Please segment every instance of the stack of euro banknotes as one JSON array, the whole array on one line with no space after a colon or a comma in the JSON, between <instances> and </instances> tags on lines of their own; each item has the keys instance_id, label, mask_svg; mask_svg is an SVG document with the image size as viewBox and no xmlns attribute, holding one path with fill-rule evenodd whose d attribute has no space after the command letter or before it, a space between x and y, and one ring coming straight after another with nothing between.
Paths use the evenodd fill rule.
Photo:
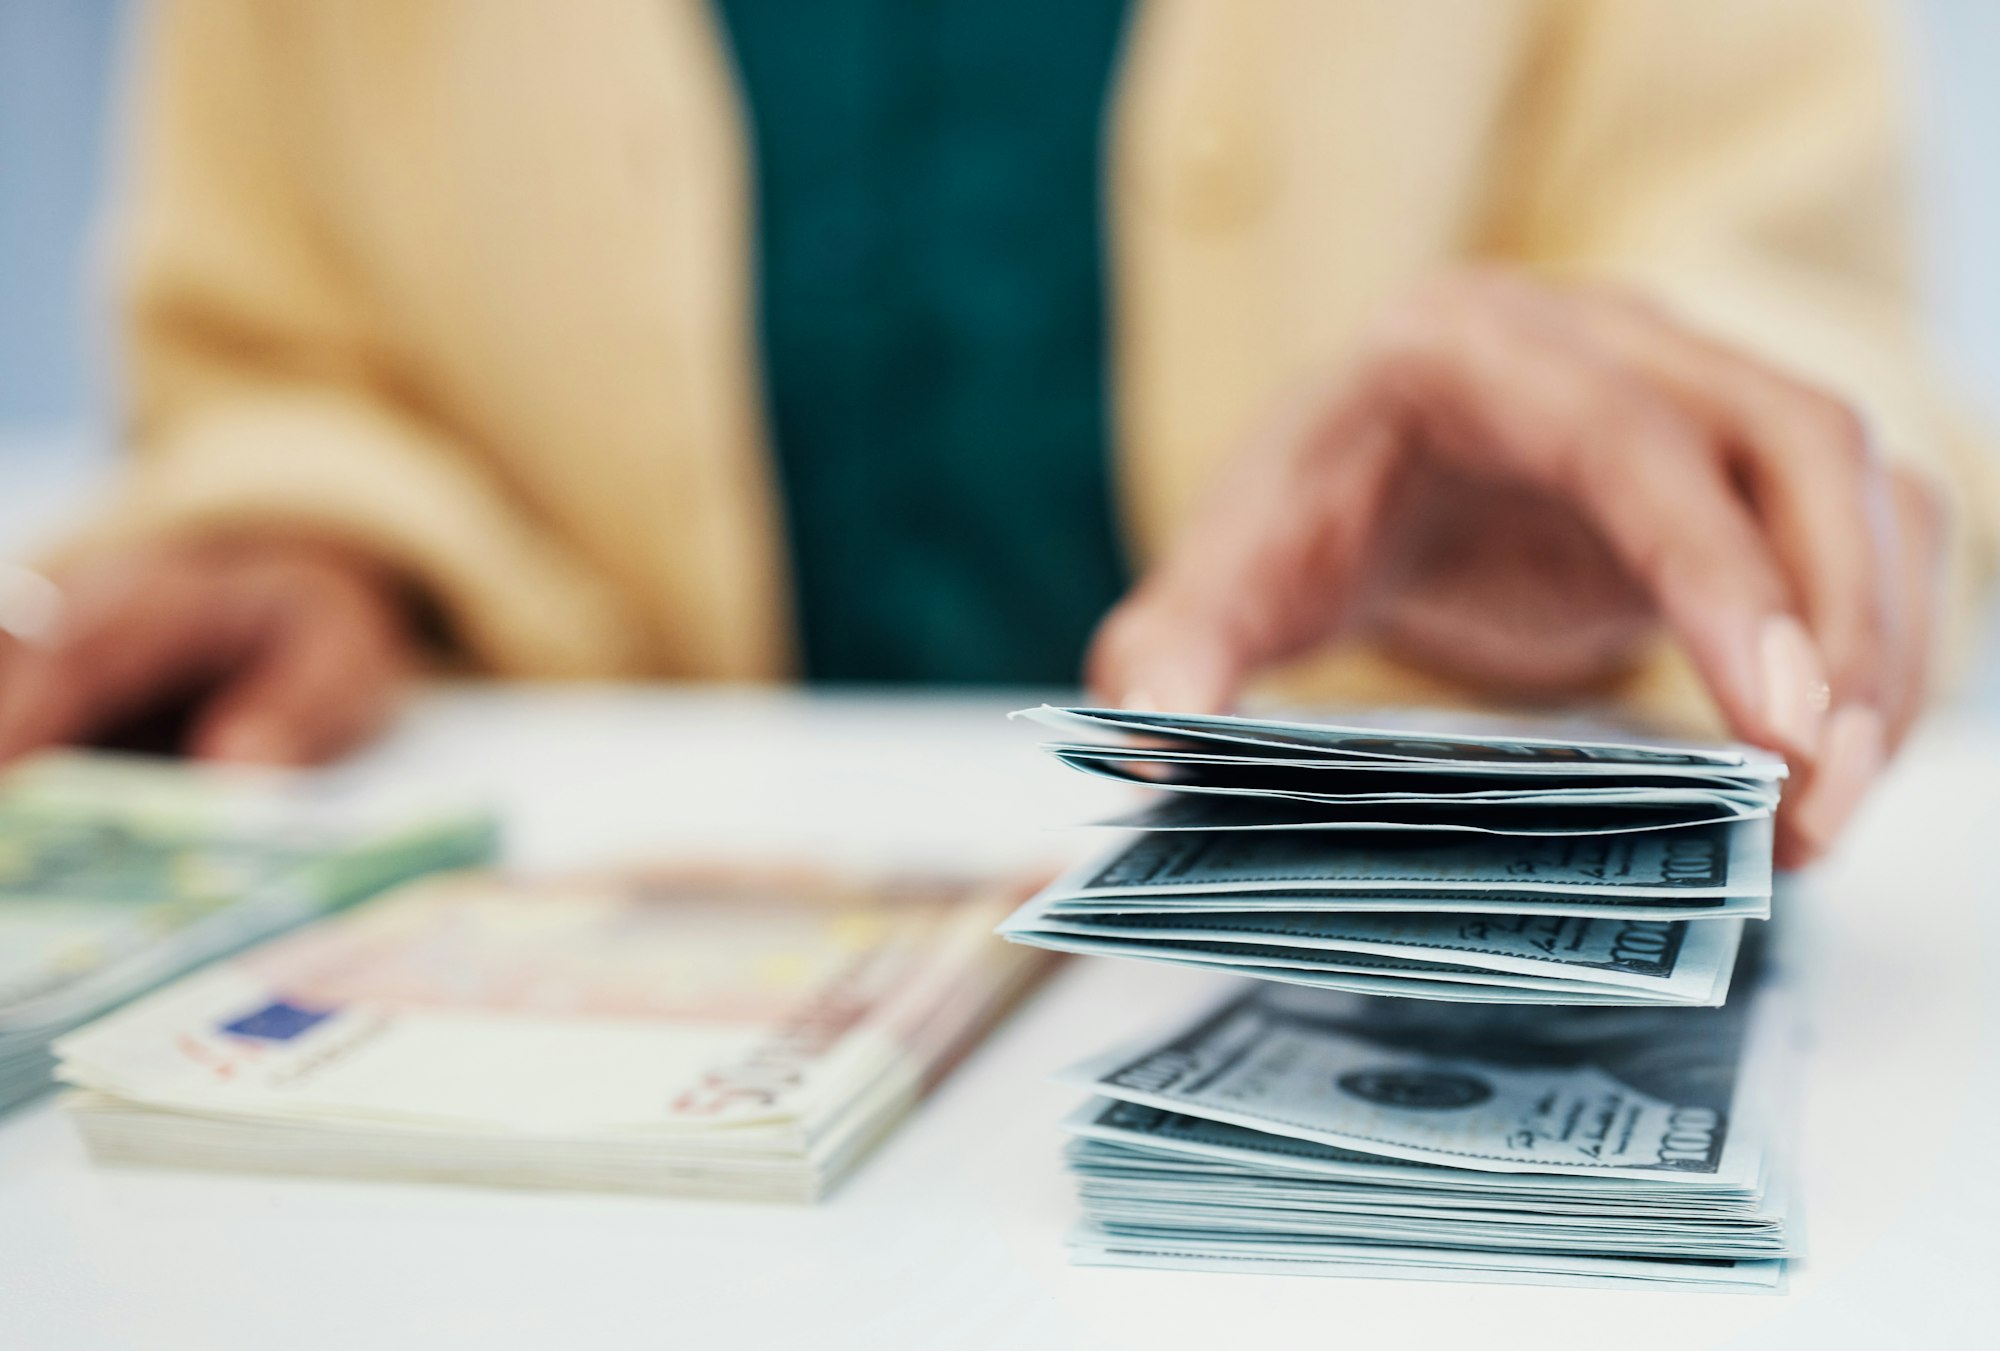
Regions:
<instances>
[{"instance_id":1,"label":"stack of euro banknotes","mask_svg":"<svg viewBox=\"0 0 2000 1351\"><path fill-rule=\"evenodd\" d=\"M51 1042L77 1025L208 961L420 873L482 862L493 854L496 830L490 812L425 798L350 791L335 780L192 768L136 758L63 752L41 756L0 770L0 1110L50 1086Z\"/></svg>"},{"instance_id":2,"label":"stack of euro banknotes","mask_svg":"<svg viewBox=\"0 0 2000 1351\"><path fill-rule=\"evenodd\" d=\"M99 1161L363 1178L634 1191L749 1200L812 1201L864 1155L1024 987L1043 960L992 940L992 928L1022 894L950 877L682 867L533 880L470 872L419 881L201 971L65 1038L57 1045L69 1110Z\"/></svg>"},{"instance_id":3,"label":"stack of euro banknotes","mask_svg":"<svg viewBox=\"0 0 2000 1351\"><path fill-rule=\"evenodd\" d=\"M1044 748L1072 768L1156 790L1097 856L1061 877L1002 924L1003 935L1036 948L1155 961L1242 976L1218 1006L1073 1072L1095 1096L1070 1121L1070 1161L1086 1215L1071 1250L1080 1263L1541 1282L1775 1289L1792 1246L1780 1150L1791 1026L1784 992L1744 924L1770 915L1772 819L1786 767L1753 747L1674 743L1571 725L1496 728L1416 715L1390 726L1042 707L1024 714L1058 734Z\"/></svg>"},{"instance_id":4,"label":"stack of euro banknotes","mask_svg":"<svg viewBox=\"0 0 2000 1351\"><path fill-rule=\"evenodd\" d=\"M329 774L233 773L138 759L66 753L29 762L0 775L0 1107L49 1086L52 1063L91 1156L111 1163L792 1201L815 1199L856 1163L1047 965L1045 955L997 942L991 932L1027 889L963 877L750 865L646 867L551 878L515 877L489 868L497 837L491 812Z\"/></svg>"}]
</instances>

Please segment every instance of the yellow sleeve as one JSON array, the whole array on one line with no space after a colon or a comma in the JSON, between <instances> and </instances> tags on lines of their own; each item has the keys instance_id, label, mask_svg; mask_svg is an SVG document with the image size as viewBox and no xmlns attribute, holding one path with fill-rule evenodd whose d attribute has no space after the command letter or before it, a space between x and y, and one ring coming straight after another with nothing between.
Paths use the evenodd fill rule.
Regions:
<instances>
[{"instance_id":1,"label":"yellow sleeve","mask_svg":"<svg viewBox=\"0 0 2000 1351\"><path fill-rule=\"evenodd\" d=\"M2000 552L2000 490L1991 453L1937 382L1925 349L1910 237L1910 144L1900 77L1901 37L1868 0L1557 0L1538 60L1524 74L1520 115L1504 135L1494 164L1497 212L1487 249L1503 257L1559 272L1616 279L1648 293L1691 323L1845 397L1863 412L1890 458L1925 472L1955 507L1942 672L1959 667ZM1692 686L1683 671L1659 678L1678 689L1683 699Z\"/></svg>"},{"instance_id":2,"label":"yellow sleeve","mask_svg":"<svg viewBox=\"0 0 2000 1351\"><path fill-rule=\"evenodd\" d=\"M335 181L314 167L309 107L282 7L245 0L166 0L147 16L142 77L135 96L131 174L118 226L132 465L114 505L70 547L72 555L139 538L264 530L296 531L361 549L406 577L442 615L454 640L477 666L518 675L616 675L633 669L634 653L617 595L509 492L475 448L399 398L396 370L363 286L341 266Z\"/></svg>"}]
</instances>

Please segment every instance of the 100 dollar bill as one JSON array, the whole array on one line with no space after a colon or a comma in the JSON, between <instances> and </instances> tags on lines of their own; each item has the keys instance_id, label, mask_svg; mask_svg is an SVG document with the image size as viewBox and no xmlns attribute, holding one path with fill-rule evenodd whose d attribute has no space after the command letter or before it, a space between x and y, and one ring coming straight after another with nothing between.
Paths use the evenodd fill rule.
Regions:
<instances>
[{"instance_id":1,"label":"100 dollar bill","mask_svg":"<svg viewBox=\"0 0 2000 1351\"><path fill-rule=\"evenodd\" d=\"M1768 1011L1753 1024L1746 1005L1697 1010L1488 1009L1476 1020L1437 1006L1254 983L1192 1025L1081 1065L1068 1076L1099 1095L1337 1148L1470 1170L1577 1174L1753 1188L1764 1156L1761 1104L1741 1086L1767 1083L1776 1023ZM1752 1002L1769 1011L1774 996Z\"/></svg>"},{"instance_id":2,"label":"100 dollar bill","mask_svg":"<svg viewBox=\"0 0 2000 1351\"><path fill-rule=\"evenodd\" d=\"M1445 839L1290 831L1149 832L1138 836L1058 880L1043 895L1052 900L1099 901L1110 898L1239 895L1307 890L1371 892L1418 890L1435 893L1495 891L1593 898L1647 897L1706 909L1729 897L1768 898L1771 891L1771 821L1761 817L1646 835L1567 837L1455 836Z\"/></svg>"},{"instance_id":3,"label":"100 dollar bill","mask_svg":"<svg viewBox=\"0 0 2000 1351\"><path fill-rule=\"evenodd\" d=\"M1060 951L1169 961L1328 988L1472 1001L1715 1005L1724 1001L1741 938L1742 921L1695 923L1639 919L1436 913L1239 912L1096 914L1057 911L1046 903L1032 903L1007 921L1000 932L1016 941Z\"/></svg>"},{"instance_id":4,"label":"100 dollar bill","mask_svg":"<svg viewBox=\"0 0 2000 1351\"><path fill-rule=\"evenodd\" d=\"M1496 718L1483 714L1475 731L1461 715L1431 711L1397 711L1393 722L1351 717L1340 723L1090 708L1058 708L1045 705L1014 714L1060 732L1140 738L1147 747L1227 749L1238 754L1267 756L1300 753L1323 759L1437 767L1476 767L1490 773L1549 771L1575 773L1601 771L1614 775L1691 773L1750 782L1782 779L1787 771L1782 757L1745 745L1674 742L1579 720L1512 720L1514 725L1495 733Z\"/></svg>"}]
</instances>

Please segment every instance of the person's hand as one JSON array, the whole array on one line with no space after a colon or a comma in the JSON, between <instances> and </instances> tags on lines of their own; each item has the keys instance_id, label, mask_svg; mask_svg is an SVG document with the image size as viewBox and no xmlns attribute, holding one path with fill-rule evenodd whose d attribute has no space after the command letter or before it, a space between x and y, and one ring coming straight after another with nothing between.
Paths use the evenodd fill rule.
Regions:
<instances>
[{"instance_id":1,"label":"person's hand","mask_svg":"<svg viewBox=\"0 0 2000 1351\"><path fill-rule=\"evenodd\" d=\"M1093 643L1087 678L1100 697L1125 705L1194 710L1226 708L1252 674L1338 635L1367 631L1410 660L1495 693L1547 697L1584 688L1622 669L1661 620L1676 634L1739 737L1786 753L1796 769L1779 818L1779 859L1799 864L1828 846L1921 706L1933 636L1943 535L1940 501L1915 479L1879 463L1858 416L1839 400L1692 333L1645 305L1611 293L1557 291L1503 274L1479 272L1438 282L1388 316L1346 372L1288 405L1216 486L1183 538L1105 621Z\"/></svg>"},{"instance_id":2,"label":"person's hand","mask_svg":"<svg viewBox=\"0 0 2000 1351\"><path fill-rule=\"evenodd\" d=\"M61 605L47 633L33 642L0 633L0 763L42 746L105 740L149 717L185 712L181 749L194 756L244 762L292 764L326 761L365 741L383 726L412 665L413 642L404 605L389 577L357 557L328 546L292 541L246 540L159 545L98 558L60 575Z\"/></svg>"}]
</instances>

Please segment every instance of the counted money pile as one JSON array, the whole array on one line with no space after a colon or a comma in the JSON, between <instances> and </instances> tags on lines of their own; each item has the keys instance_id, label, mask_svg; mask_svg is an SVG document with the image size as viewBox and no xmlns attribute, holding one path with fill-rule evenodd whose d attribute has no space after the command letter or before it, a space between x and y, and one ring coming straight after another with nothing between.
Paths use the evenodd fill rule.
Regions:
<instances>
[{"instance_id":1,"label":"counted money pile","mask_svg":"<svg viewBox=\"0 0 2000 1351\"><path fill-rule=\"evenodd\" d=\"M66 1100L95 1158L110 1161L368 1177L631 1190L730 1198L809 1201L869 1149L1030 980L1040 956L993 941L991 929L1020 891L922 876L839 878L813 874L675 870L528 884L469 874L421 882L190 977L59 1042L60 1078L83 1089Z\"/></svg>"},{"instance_id":2,"label":"counted money pile","mask_svg":"<svg viewBox=\"0 0 2000 1351\"><path fill-rule=\"evenodd\" d=\"M1723 1009L1462 1008L1247 981L1207 1015L1071 1071L1096 1096L1069 1120L1069 1160L1086 1216L1071 1240L1073 1260L1090 1265L1569 1284L1665 1285L1768 1291L1780 1285L1792 1241L1774 1139L1781 1134L1788 1027L1782 996L1774 987Z\"/></svg>"},{"instance_id":3,"label":"counted money pile","mask_svg":"<svg viewBox=\"0 0 2000 1351\"><path fill-rule=\"evenodd\" d=\"M1061 877L1002 925L1011 940L1063 951L1144 958L1335 990L1486 1003L1716 1006L1725 1001L1745 921L1769 916L1773 811L1785 769L1782 759L1747 746L1671 744L1638 738L1475 733L1416 717L1398 728L1044 707L1021 714L1065 735L1044 747L1067 766L1167 792L1142 811L1107 825L1134 828L1107 852Z\"/></svg>"},{"instance_id":4,"label":"counted money pile","mask_svg":"<svg viewBox=\"0 0 2000 1351\"><path fill-rule=\"evenodd\" d=\"M273 773L204 769L127 757L62 752L31 759L0 772L0 1108L27 1097L49 1084L49 1041L84 1020L209 959L422 872L482 862L494 849L495 823L486 812L340 791L326 780Z\"/></svg>"}]
</instances>

